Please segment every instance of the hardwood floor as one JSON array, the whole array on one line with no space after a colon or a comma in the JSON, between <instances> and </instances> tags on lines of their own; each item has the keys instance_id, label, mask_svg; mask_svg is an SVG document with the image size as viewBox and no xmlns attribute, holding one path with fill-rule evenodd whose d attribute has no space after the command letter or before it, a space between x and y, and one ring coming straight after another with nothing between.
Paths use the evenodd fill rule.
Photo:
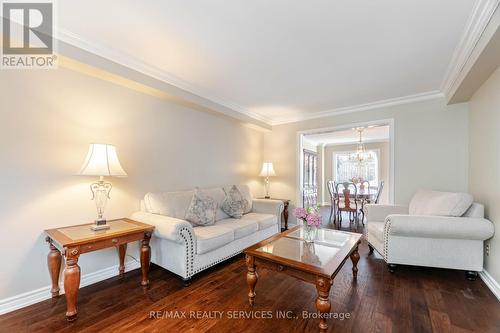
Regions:
<instances>
[{"instance_id":1,"label":"hardwood floor","mask_svg":"<svg viewBox=\"0 0 500 333\"><path fill-rule=\"evenodd\" d=\"M247 287L245 280L246 270L244 259L241 255L196 276L190 287L184 288L181 279L160 267L152 265L150 275L151 287L145 290L140 286L141 278L140 269L126 273L124 278L115 277L81 289L79 294L78 305L79 312L77 322L70 323L65 320L66 305L64 296L49 300L0 316L0 332L201 332L317 332L318 319L303 319L302 310L314 314L315 287L285 275L263 270L258 271L260 277L256 287L257 296L253 310L248 306ZM500 304L479 278L475 282L466 281L464 271L399 266L395 274L388 273L384 261L377 255L368 255L367 244L363 241L360 251L361 256L357 284L352 282L351 261L347 262L335 279L330 294L332 302L332 312L351 316L344 319L328 319L329 332L500 332ZM211 314L217 318L190 318L193 311L222 311ZM231 319L237 316L252 315L273 316L273 319ZM291 311L294 318L276 318L278 311ZM165 314L176 314L181 316L182 310L187 318L165 318ZM153 318L152 312L158 317L157 310L164 318Z\"/></svg>"}]
</instances>

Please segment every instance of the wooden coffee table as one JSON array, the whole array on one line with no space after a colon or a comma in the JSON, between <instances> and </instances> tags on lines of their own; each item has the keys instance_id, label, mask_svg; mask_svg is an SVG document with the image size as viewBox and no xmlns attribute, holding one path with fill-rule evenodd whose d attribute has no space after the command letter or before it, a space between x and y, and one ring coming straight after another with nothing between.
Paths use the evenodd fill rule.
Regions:
<instances>
[{"instance_id":1,"label":"wooden coffee table","mask_svg":"<svg viewBox=\"0 0 500 333\"><path fill-rule=\"evenodd\" d=\"M326 332L327 326L326 314L331 310L331 303L328 296L333 280L349 256L353 264L353 278L357 279L357 264L360 258L358 250L362 235L360 234L327 229L319 229L315 241L309 244L302 240L303 231L301 226L297 226L283 233L274 236L245 249L247 270L246 279L249 289L249 304L253 307L256 294L255 289L258 278L256 266L267 268L275 271L282 272L299 279L316 285L318 295L315 306L320 313L320 321L319 326L320 332Z\"/></svg>"},{"instance_id":2,"label":"wooden coffee table","mask_svg":"<svg viewBox=\"0 0 500 333\"><path fill-rule=\"evenodd\" d=\"M50 249L47 260L52 282L52 297L59 297L59 278L62 256L66 258L66 266L64 270L64 287L67 303L66 316L69 322L75 320L77 316L77 299L80 282L80 269L78 262L80 254L86 253L110 247L117 247L120 262L119 271L121 277L124 273L124 265L127 243L141 240L140 257L142 276L141 286L149 286L148 272L150 261L150 250L149 241L154 230L154 226L125 218L121 219L108 221L110 229L95 231L91 230L92 223L45 230L47 235L46 240L49 244Z\"/></svg>"}]
</instances>

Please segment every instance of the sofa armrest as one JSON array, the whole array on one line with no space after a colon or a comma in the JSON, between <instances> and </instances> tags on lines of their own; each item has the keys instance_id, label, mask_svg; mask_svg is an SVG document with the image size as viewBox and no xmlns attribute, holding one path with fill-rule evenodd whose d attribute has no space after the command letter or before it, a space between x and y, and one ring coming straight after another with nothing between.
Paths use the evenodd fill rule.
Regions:
<instances>
[{"instance_id":1,"label":"sofa armrest","mask_svg":"<svg viewBox=\"0 0 500 333\"><path fill-rule=\"evenodd\" d=\"M494 233L494 225L488 220L481 218L454 217L436 216L404 215L389 215L386 219L386 231L390 235L394 235L410 237L435 238L448 239L481 240L485 240L492 237Z\"/></svg>"},{"instance_id":2,"label":"sofa armrest","mask_svg":"<svg viewBox=\"0 0 500 333\"><path fill-rule=\"evenodd\" d=\"M273 214L277 216L278 217L278 221L281 221L281 212L282 214L284 208L284 204L281 200L263 199L253 199L252 206L252 212L259 213L269 214Z\"/></svg>"},{"instance_id":3,"label":"sofa armrest","mask_svg":"<svg viewBox=\"0 0 500 333\"><path fill-rule=\"evenodd\" d=\"M182 234L186 232L191 235L191 239L194 239L194 234L192 225L187 221L167 216L143 212L135 212L130 218L137 221L153 225L155 226L155 229L153 235L159 238L170 240L179 243L183 243L185 240L185 235Z\"/></svg>"},{"instance_id":4,"label":"sofa armrest","mask_svg":"<svg viewBox=\"0 0 500 333\"><path fill-rule=\"evenodd\" d=\"M396 205L392 205L370 204L366 204L364 208L367 220L367 222L374 221L383 222L388 215L395 214L408 214L408 207L404 206Z\"/></svg>"}]
</instances>

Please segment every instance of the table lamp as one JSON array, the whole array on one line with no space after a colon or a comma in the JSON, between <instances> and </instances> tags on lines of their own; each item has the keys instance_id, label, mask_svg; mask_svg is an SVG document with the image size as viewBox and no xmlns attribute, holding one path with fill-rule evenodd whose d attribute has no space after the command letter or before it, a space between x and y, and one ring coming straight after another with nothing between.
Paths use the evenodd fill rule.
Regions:
<instances>
[{"instance_id":1,"label":"table lamp","mask_svg":"<svg viewBox=\"0 0 500 333\"><path fill-rule=\"evenodd\" d=\"M267 177L265 179L266 193L265 198L268 199L270 198L269 193L269 187L270 183L269 181L269 177L276 176L276 174L273 167L273 163L271 162L264 162L260 173L259 176L263 177Z\"/></svg>"},{"instance_id":2,"label":"table lamp","mask_svg":"<svg viewBox=\"0 0 500 333\"><path fill-rule=\"evenodd\" d=\"M110 199L110 192L112 188L112 184L104 181L104 176L113 177L127 177L126 173L121 166L117 154L115 146L107 144L90 144L88 153L79 173L80 175L91 176L99 176L99 181L91 184L90 187L92 194L91 200L95 200L98 218L95 221L94 225L91 226L92 230L98 230L109 229L109 225L107 225L106 220L103 216L105 207L108 199Z\"/></svg>"}]
</instances>

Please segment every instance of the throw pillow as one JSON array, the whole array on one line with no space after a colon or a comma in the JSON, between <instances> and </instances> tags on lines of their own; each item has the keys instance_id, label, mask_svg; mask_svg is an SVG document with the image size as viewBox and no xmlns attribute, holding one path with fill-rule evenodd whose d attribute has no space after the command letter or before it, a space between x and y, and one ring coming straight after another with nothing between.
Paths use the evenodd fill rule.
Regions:
<instances>
[{"instance_id":1,"label":"throw pillow","mask_svg":"<svg viewBox=\"0 0 500 333\"><path fill-rule=\"evenodd\" d=\"M217 210L217 205L215 201L211 198L203 195L197 190L193 195L191 202L186 212L185 219L189 222L194 226L204 226L213 225L215 222L215 218Z\"/></svg>"},{"instance_id":2,"label":"throw pillow","mask_svg":"<svg viewBox=\"0 0 500 333\"><path fill-rule=\"evenodd\" d=\"M223 188L224 192L229 192L229 191L233 186L237 186L236 187L242 196L245 202L245 206L244 209L243 214L246 214L252 211L252 207L253 201L249 186L247 185L232 185Z\"/></svg>"},{"instance_id":3,"label":"throw pillow","mask_svg":"<svg viewBox=\"0 0 500 333\"><path fill-rule=\"evenodd\" d=\"M416 194L413 197L409 205L409 214L414 215L450 216L462 216L473 203L473 199L472 195L465 193L443 192L427 190L418 190Z\"/></svg>"},{"instance_id":4,"label":"throw pillow","mask_svg":"<svg viewBox=\"0 0 500 333\"><path fill-rule=\"evenodd\" d=\"M226 195L221 205L221 209L227 214L232 217L238 219L242 218L247 203L238 189L234 184L229 190L225 190Z\"/></svg>"}]
</instances>

